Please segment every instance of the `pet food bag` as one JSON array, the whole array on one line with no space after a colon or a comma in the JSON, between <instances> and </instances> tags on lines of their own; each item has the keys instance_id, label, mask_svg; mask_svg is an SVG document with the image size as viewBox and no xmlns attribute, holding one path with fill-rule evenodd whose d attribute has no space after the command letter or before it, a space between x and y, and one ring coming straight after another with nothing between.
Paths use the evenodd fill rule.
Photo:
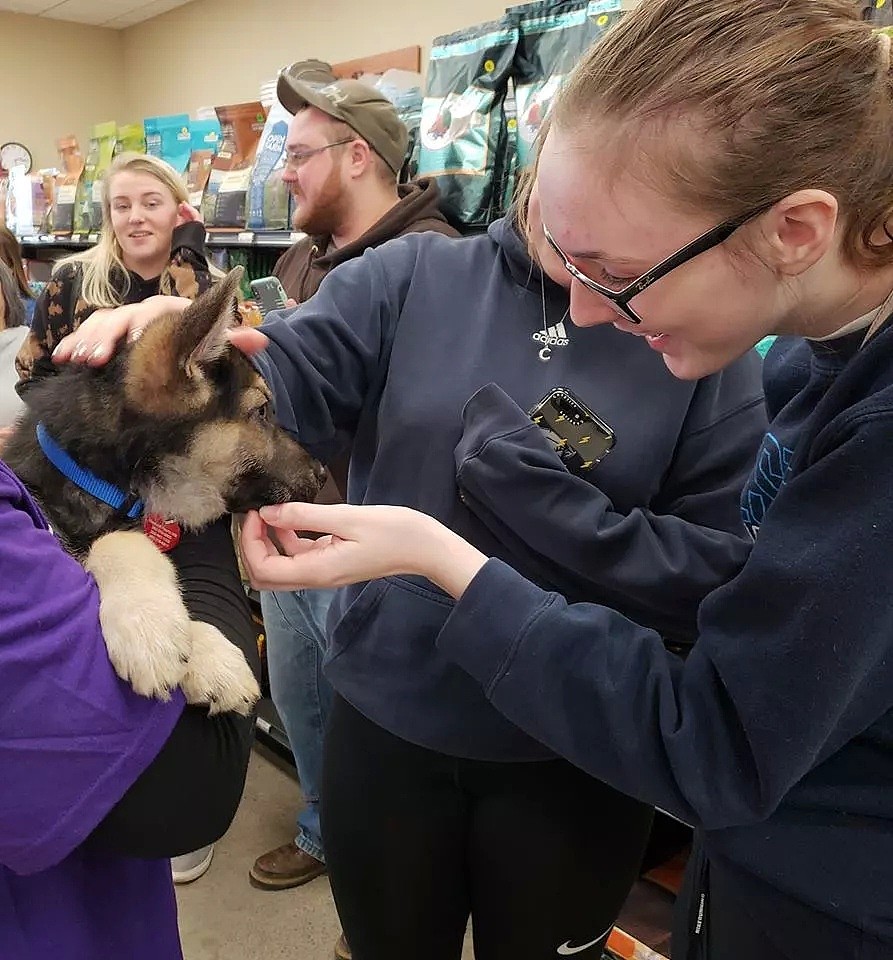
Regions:
<instances>
[{"instance_id":1,"label":"pet food bag","mask_svg":"<svg viewBox=\"0 0 893 960\"><path fill-rule=\"evenodd\" d=\"M221 130L219 120L214 119L191 120L191 151L187 176L187 188L190 204L197 208L201 206L203 196L210 175L212 164L221 143Z\"/></svg>"},{"instance_id":2,"label":"pet food bag","mask_svg":"<svg viewBox=\"0 0 893 960\"><path fill-rule=\"evenodd\" d=\"M420 73L391 68L379 77L360 78L385 96L392 102L401 121L407 129L409 139L406 156L401 173L401 182L415 179L418 175L420 151L421 147L420 138L423 98L423 81Z\"/></svg>"},{"instance_id":3,"label":"pet food bag","mask_svg":"<svg viewBox=\"0 0 893 960\"><path fill-rule=\"evenodd\" d=\"M289 189L282 179L285 157L285 147L291 114L275 99L269 111L252 172L248 192L248 208L246 226L254 230L287 230L289 225Z\"/></svg>"},{"instance_id":4,"label":"pet food bag","mask_svg":"<svg viewBox=\"0 0 893 960\"><path fill-rule=\"evenodd\" d=\"M113 121L96 125L93 129L88 153L76 194L75 205L74 232L87 233L99 230L102 224L103 179L112 162L117 135L117 124Z\"/></svg>"},{"instance_id":5,"label":"pet food bag","mask_svg":"<svg viewBox=\"0 0 893 960\"><path fill-rule=\"evenodd\" d=\"M141 123L118 125L117 136L117 141L114 152L115 157L125 153L146 154L146 144L144 128Z\"/></svg>"},{"instance_id":6,"label":"pet food bag","mask_svg":"<svg viewBox=\"0 0 893 960\"><path fill-rule=\"evenodd\" d=\"M258 101L215 108L221 127L221 146L213 162L202 206L205 223L213 227L244 227L246 218L247 197L255 158L266 120L266 110Z\"/></svg>"},{"instance_id":7,"label":"pet food bag","mask_svg":"<svg viewBox=\"0 0 893 960\"><path fill-rule=\"evenodd\" d=\"M187 114L179 114L146 118L144 122L146 141L146 152L165 161L181 175L185 175L189 164L192 147L190 120Z\"/></svg>"},{"instance_id":8,"label":"pet food bag","mask_svg":"<svg viewBox=\"0 0 893 960\"><path fill-rule=\"evenodd\" d=\"M54 212L54 231L60 235L67 236L72 234L74 227L75 201L79 181L84 170L85 162L76 137L71 135L57 140L60 163L60 170L56 180Z\"/></svg>"},{"instance_id":9,"label":"pet food bag","mask_svg":"<svg viewBox=\"0 0 893 960\"><path fill-rule=\"evenodd\" d=\"M517 17L508 16L501 20L435 39L432 47L428 76L428 86L422 109L419 175L437 178L440 189L444 213L453 222L470 226L484 226L497 215L500 205L501 166L504 161L506 128L503 106L518 37Z\"/></svg>"},{"instance_id":10,"label":"pet food bag","mask_svg":"<svg viewBox=\"0 0 893 960\"><path fill-rule=\"evenodd\" d=\"M531 161L531 152L541 126L563 81L589 47L601 37L622 15L621 0L545 0L511 9L519 18L519 36L514 65L514 79L517 115L517 136L516 145L518 166L523 169Z\"/></svg>"}]
</instances>

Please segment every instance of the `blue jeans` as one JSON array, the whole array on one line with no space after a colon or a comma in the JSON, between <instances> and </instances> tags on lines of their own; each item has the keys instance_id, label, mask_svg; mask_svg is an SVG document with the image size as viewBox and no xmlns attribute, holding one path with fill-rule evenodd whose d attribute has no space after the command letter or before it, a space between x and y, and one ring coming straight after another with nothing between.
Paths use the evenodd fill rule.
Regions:
<instances>
[{"instance_id":1,"label":"blue jeans","mask_svg":"<svg viewBox=\"0 0 893 960\"><path fill-rule=\"evenodd\" d=\"M261 604L266 634L268 666L272 698L284 726L295 761L305 803L297 818L296 846L320 861L325 862L320 826L319 801L322 770L324 736L334 692L322 674L322 664L326 643L325 625L334 590L303 590L296 592L261 592Z\"/></svg>"}]
</instances>

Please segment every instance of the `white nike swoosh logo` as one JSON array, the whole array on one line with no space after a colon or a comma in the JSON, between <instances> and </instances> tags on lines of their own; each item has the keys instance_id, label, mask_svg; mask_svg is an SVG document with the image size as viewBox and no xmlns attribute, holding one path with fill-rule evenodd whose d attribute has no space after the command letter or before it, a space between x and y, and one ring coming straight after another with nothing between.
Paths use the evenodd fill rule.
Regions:
<instances>
[{"instance_id":1,"label":"white nike swoosh logo","mask_svg":"<svg viewBox=\"0 0 893 960\"><path fill-rule=\"evenodd\" d=\"M602 936L586 944L572 948L569 941L558 947L557 952L561 956L571 956L582 952L600 943L604 936Z\"/></svg>"}]
</instances>

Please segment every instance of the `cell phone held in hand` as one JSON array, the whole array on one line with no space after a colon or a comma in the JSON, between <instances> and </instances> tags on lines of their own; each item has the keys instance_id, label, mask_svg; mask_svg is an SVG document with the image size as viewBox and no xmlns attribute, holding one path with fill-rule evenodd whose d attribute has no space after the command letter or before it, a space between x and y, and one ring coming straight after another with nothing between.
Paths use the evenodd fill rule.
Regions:
<instances>
[{"instance_id":1,"label":"cell phone held in hand","mask_svg":"<svg viewBox=\"0 0 893 960\"><path fill-rule=\"evenodd\" d=\"M554 447L559 457L569 471L584 478L615 446L616 437L611 427L595 414L581 401L566 388L560 387L554 389L529 412L530 417L544 432Z\"/></svg>"},{"instance_id":2,"label":"cell phone held in hand","mask_svg":"<svg viewBox=\"0 0 893 960\"><path fill-rule=\"evenodd\" d=\"M272 311L286 307L287 295L278 278L274 276L270 276L251 281L250 286L255 297L262 318Z\"/></svg>"}]
</instances>

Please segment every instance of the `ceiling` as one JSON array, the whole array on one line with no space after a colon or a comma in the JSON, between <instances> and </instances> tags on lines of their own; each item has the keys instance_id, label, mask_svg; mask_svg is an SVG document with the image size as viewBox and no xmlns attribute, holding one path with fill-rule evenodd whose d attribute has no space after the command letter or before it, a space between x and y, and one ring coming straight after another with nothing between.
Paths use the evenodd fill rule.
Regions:
<instances>
[{"instance_id":1,"label":"ceiling","mask_svg":"<svg viewBox=\"0 0 893 960\"><path fill-rule=\"evenodd\" d=\"M120 29L145 21L192 1L190 0L113 0L0 0L0 11L18 13L58 20L69 21Z\"/></svg>"}]
</instances>

